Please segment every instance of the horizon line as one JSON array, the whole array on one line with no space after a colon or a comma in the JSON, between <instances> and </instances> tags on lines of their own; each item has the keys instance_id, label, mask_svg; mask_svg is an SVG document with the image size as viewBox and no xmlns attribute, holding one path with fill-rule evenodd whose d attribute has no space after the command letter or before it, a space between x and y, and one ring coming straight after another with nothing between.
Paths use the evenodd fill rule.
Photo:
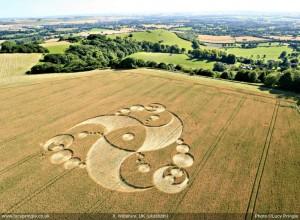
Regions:
<instances>
[{"instance_id":1,"label":"horizon line","mask_svg":"<svg viewBox=\"0 0 300 220\"><path fill-rule=\"evenodd\" d=\"M271 15L279 15L292 17L295 16L300 16L300 11L260 11L248 10L250 11L242 10L237 11L233 10L231 11L208 11L190 12L186 11L186 12L149 12L123 12L101 13L88 13L80 14L76 13L51 15L40 16L36 15L30 16L11 16L7 17L7 16L3 17L2 18L0 14L0 19L34 19L57 18L83 17L98 17L125 16L132 17L136 16L139 17L162 16L189 16L214 15L223 15L232 16L243 15L245 16L253 14L270 16Z\"/></svg>"}]
</instances>

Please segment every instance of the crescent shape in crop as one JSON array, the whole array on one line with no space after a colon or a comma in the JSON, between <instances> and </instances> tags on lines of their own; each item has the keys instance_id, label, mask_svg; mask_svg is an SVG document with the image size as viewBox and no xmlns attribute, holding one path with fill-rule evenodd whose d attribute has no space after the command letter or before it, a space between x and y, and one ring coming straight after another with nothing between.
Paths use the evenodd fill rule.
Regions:
<instances>
[{"instance_id":1,"label":"crescent shape in crop","mask_svg":"<svg viewBox=\"0 0 300 220\"><path fill-rule=\"evenodd\" d=\"M150 188L140 188L126 184L122 179L120 172L120 168L123 162L129 157L135 153L114 147L106 140L105 135L117 129L124 128L130 126L141 126L142 124L136 119L126 116L100 116L95 118L89 119L75 126L75 127L86 124L100 124L105 127L104 136L98 139L92 146L88 152L86 160L87 170L89 175L95 182L104 187L111 190L115 190L123 192L134 192L146 190ZM137 150L138 152L158 150L168 146L179 138L182 132L182 124L178 117L177 118L174 114L172 120L166 125L159 127L145 127L146 131L146 136L143 145Z\"/></svg>"}]
</instances>

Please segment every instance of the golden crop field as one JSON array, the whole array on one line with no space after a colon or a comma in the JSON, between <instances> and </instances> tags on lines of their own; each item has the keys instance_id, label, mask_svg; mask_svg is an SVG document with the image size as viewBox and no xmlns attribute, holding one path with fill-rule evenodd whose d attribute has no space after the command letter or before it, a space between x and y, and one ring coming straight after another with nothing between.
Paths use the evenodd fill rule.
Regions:
<instances>
[{"instance_id":1,"label":"golden crop field","mask_svg":"<svg viewBox=\"0 0 300 220\"><path fill-rule=\"evenodd\" d=\"M300 36L267 36L269 37L276 40L289 41L291 40L296 41L300 41Z\"/></svg>"},{"instance_id":2,"label":"golden crop field","mask_svg":"<svg viewBox=\"0 0 300 220\"><path fill-rule=\"evenodd\" d=\"M231 36L227 35L222 36L206 35L198 35L198 40L203 42L212 43L235 43L235 38Z\"/></svg>"},{"instance_id":3,"label":"golden crop field","mask_svg":"<svg viewBox=\"0 0 300 220\"><path fill-rule=\"evenodd\" d=\"M219 36L211 35L198 35L198 39L203 42L212 43L239 43L246 42L263 41L267 41L267 39L258 37L250 36L243 36L235 37L228 35Z\"/></svg>"},{"instance_id":4,"label":"golden crop field","mask_svg":"<svg viewBox=\"0 0 300 220\"><path fill-rule=\"evenodd\" d=\"M37 63L41 57L41 54L0 54L0 79L6 78L8 77L15 76L24 75L26 71L30 70L31 67Z\"/></svg>"},{"instance_id":5,"label":"golden crop field","mask_svg":"<svg viewBox=\"0 0 300 220\"><path fill-rule=\"evenodd\" d=\"M248 211L247 218L251 218L251 213L299 213L300 179L299 175L300 113L295 109L295 100L280 98L261 90L255 86L197 77L190 77L170 72L141 69L126 71L117 71L107 70L73 74L49 76L30 76L30 80L21 80L12 84L0 84L0 119L1 123L0 132L0 202L0 213L220 213L231 214L228 219L243 219Z\"/></svg>"}]
</instances>

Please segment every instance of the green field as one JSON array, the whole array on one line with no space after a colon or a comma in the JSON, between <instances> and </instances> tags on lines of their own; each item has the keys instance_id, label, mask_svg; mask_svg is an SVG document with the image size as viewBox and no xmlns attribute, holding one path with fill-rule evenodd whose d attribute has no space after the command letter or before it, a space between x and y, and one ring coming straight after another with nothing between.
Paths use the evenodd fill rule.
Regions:
<instances>
[{"instance_id":1,"label":"green field","mask_svg":"<svg viewBox=\"0 0 300 220\"><path fill-rule=\"evenodd\" d=\"M0 79L6 78L8 77L22 75L34 65L38 62L41 57L41 54L0 54Z\"/></svg>"},{"instance_id":2,"label":"green field","mask_svg":"<svg viewBox=\"0 0 300 220\"><path fill-rule=\"evenodd\" d=\"M224 50L228 53L235 54L236 56L243 57L251 58L255 59L259 58L263 58L264 55L266 55L266 60L277 60L282 51L286 51L287 53L291 53L292 51L292 49L287 46L275 46L271 47L260 47L248 49L238 48L229 48Z\"/></svg>"},{"instance_id":3,"label":"green field","mask_svg":"<svg viewBox=\"0 0 300 220\"><path fill-rule=\"evenodd\" d=\"M71 43L70 43L66 41L50 41L52 42L47 42L41 45L43 46L49 50L49 53L56 54L60 54L64 53L67 48L68 50L68 46L69 47Z\"/></svg>"},{"instance_id":4,"label":"green field","mask_svg":"<svg viewBox=\"0 0 300 220\"><path fill-rule=\"evenodd\" d=\"M176 27L178 28L174 28L174 30L181 31L190 31L194 29L191 27Z\"/></svg>"},{"instance_id":5,"label":"green field","mask_svg":"<svg viewBox=\"0 0 300 220\"><path fill-rule=\"evenodd\" d=\"M183 54L176 54L160 53L156 53L140 52L131 55L129 56L137 59L141 59L147 61L154 61L158 63L163 62L169 64L179 64L186 68L191 69L201 68L206 69L212 69L214 64L214 62L201 61L197 60L191 60L187 55Z\"/></svg>"},{"instance_id":6,"label":"green field","mask_svg":"<svg viewBox=\"0 0 300 220\"><path fill-rule=\"evenodd\" d=\"M177 45L182 48L186 48L188 50L192 49L191 44L191 42L182 39L177 36L176 34L166 30L159 29L157 30L141 32L134 32L130 34L132 34L132 38L138 41L147 41L155 43L159 43L166 45ZM123 34L115 34L110 37L114 37L118 36L125 37L129 36L128 32Z\"/></svg>"}]
</instances>

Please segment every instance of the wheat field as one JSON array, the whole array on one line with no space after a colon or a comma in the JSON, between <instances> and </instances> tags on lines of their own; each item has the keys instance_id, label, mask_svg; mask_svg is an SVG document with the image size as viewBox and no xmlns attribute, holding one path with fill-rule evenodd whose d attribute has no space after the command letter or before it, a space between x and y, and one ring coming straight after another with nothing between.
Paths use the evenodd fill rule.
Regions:
<instances>
[{"instance_id":1,"label":"wheat field","mask_svg":"<svg viewBox=\"0 0 300 220\"><path fill-rule=\"evenodd\" d=\"M293 99L283 98L261 91L258 87L197 77L192 77L161 71L139 69L128 71L115 71L109 70L63 75L32 76L30 80L0 85L0 98L1 102L0 117L1 124L0 131L0 202L0 213L6 213L223 213L228 214L230 219L251 218L251 213L299 213L299 172L300 118ZM174 134L167 130L151 137L154 146L158 137L157 146L165 143L164 148L149 149L150 145L141 149L146 133L169 124L171 119L173 125ZM116 179L104 181L113 175L121 152L128 155L117 170L123 178L122 183L114 185ZM164 171L168 177L161 186L158 169L167 165L178 168ZM82 123L89 119L107 124L107 131L104 127ZM112 143L111 153L105 152L107 142ZM53 136L62 144L55 146L51 145ZM57 139L58 134L66 135L64 141ZM118 129L106 135L109 129ZM92 145L95 141L102 139L97 145ZM90 139L81 143L89 134ZM98 169L104 172L96 175ZM77 142L70 146L73 139ZM69 150L61 150L69 146Z\"/></svg>"}]
</instances>

